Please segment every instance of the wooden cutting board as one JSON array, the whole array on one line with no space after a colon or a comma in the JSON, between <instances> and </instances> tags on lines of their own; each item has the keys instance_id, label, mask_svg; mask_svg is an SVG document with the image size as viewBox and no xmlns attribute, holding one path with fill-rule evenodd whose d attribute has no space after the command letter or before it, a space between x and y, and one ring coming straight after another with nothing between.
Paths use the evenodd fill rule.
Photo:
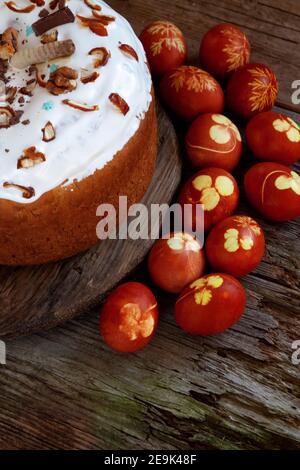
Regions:
<instances>
[{"instance_id":1,"label":"wooden cutting board","mask_svg":"<svg viewBox=\"0 0 300 470\"><path fill-rule=\"evenodd\" d=\"M83 313L93 306L97 305L106 294L110 290L138 266L147 254L153 243L151 240L106 240L85 253L64 261L40 266L13 268L0 266L0 337L15 337L29 334L55 326ZM162 108L158 105L159 150L155 173L151 184L142 202L149 207L153 203L170 203L180 181L181 173L181 166L176 135L173 126Z\"/></svg>"}]
</instances>

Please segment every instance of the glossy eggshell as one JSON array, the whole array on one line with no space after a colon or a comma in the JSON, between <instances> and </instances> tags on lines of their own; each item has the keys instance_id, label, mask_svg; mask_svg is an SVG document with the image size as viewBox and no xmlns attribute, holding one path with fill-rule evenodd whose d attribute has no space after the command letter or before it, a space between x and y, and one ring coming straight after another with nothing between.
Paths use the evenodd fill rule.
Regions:
<instances>
[{"instance_id":1,"label":"glossy eggshell","mask_svg":"<svg viewBox=\"0 0 300 470\"><path fill-rule=\"evenodd\" d=\"M225 218L233 214L237 207L239 198L239 188L233 176L224 170L219 168L208 168L197 173L189 179L182 189L179 198L179 202L181 205L186 218L186 231L196 231L197 219L196 206L202 203L204 210L204 225L198 222L199 230L208 231L213 226ZM191 205L191 211L188 206L184 207L186 205Z\"/></svg>"},{"instance_id":2,"label":"glossy eggshell","mask_svg":"<svg viewBox=\"0 0 300 470\"><path fill-rule=\"evenodd\" d=\"M208 236L205 247L208 261L213 270L227 273L233 276L238 277L245 276L254 270L259 264L264 256L265 248L265 239L263 231L256 221L246 216L233 216L222 221L214 227Z\"/></svg>"},{"instance_id":3,"label":"glossy eggshell","mask_svg":"<svg viewBox=\"0 0 300 470\"><path fill-rule=\"evenodd\" d=\"M149 273L154 283L162 289L171 293L179 293L188 284L199 277L203 275L205 267L205 256L200 244L195 238L188 234L178 233L170 235L170 238L164 238L157 241L151 251L148 260L148 267Z\"/></svg>"},{"instance_id":4,"label":"glossy eggshell","mask_svg":"<svg viewBox=\"0 0 300 470\"><path fill-rule=\"evenodd\" d=\"M289 168L285 166L276 163L266 162L254 165L245 175L244 184L246 194L248 199L255 209L263 215L268 220L280 222L292 220L300 216L300 176Z\"/></svg>"},{"instance_id":5,"label":"glossy eggshell","mask_svg":"<svg viewBox=\"0 0 300 470\"><path fill-rule=\"evenodd\" d=\"M145 285L135 282L131 282L119 286L107 298L102 308L100 315L100 333L107 345L117 352L134 352L143 348L147 345L152 338L156 330L158 321L158 311L157 302L153 294Z\"/></svg>"},{"instance_id":6,"label":"glossy eggshell","mask_svg":"<svg viewBox=\"0 0 300 470\"><path fill-rule=\"evenodd\" d=\"M167 107L181 118L187 121L191 121L199 115L204 113L211 112L219 114L223 113L225 102L224 93L219 83L208 73L196 67L190 66L181 66L165 74L160 83L160 96Z\"/></svg>"},{"instance_id":7,"label":"glossy eggshell","mask_svg":"<svg viewBox=\"0 0 300 470\"><path fill-rule=\"evenodd\" d=\"M248 145L256 158L265 161L270 161L290 165L294 164L300 157L300 128L296 122L287 116L280 113L269 111L257 115L252 118L248 124L246 130L246 136Z\"/></svg>"},{"instance_id":8,"label":"glossy eggshell","mask_svg":"<svg viewBox=\"0 0 300 470\"><path fill-rule=\"evenodd\" d=\"M186 146L187 152L192 163L196 168L218 167L230 172L236 167L240 160L242 153L242 140L238 128L226 117L219 114L208 113L200 116L192 123L186 137Z\"/></svg>"},{"instance_id":9,"label":"glossy eggshell","mask_svg":"<svg viewBox=\"0 0 300 470\"><path fill-rule=\"evenodd\" d=\"M200 48L200 63L202 67L214 76L220 79L224 79L233 72L239 69L249 63L250 55L250 44L245 34L237 27L231 24L223 23L224 24L219 24L210 29L203 37Z\"/></svg>"},{"instance_id":10,"label":"glossy eggshell","mask_svg":"<svg viewBox=\"0 0 300 470\"><path fill-rule=\"evenodd\" d=\"M155 77L159 77L171 70L182 65L186 61L187 55L187 45L183 34L177 26L170 22L161 20L153 22L147 26L140 35L140 39L144 47L147 57L151 72Z\"/></svg>"},{"instance_id":11,"label":"glossy eggshell","mask_svg":"<svg viewBox=\"0 0 300 470\"><path fill-rule=\"evenodd\" d=\"M236 323L244 312L246 305L246 295L245 290L238 280L229 275L222 273L208 275L196 281L186 288L181 294L176 304L175 311L175 316L177 324L185 331L190 334L207 336L208 335L214 335L222 332L229 328Z\"/></svg>"},{"instance_id":12,"label":"glossy eggshell","mask_svg":"<svg viewBox=\"0 0 300 470\"><path fill-rule=\"evenodd\" d=\"M258 113L271 110L274 105L278 95L278 83L275 74L270 68L263 64L256 64L248 64L233 74L228 83L226 93L227 103L230 110L234 115L243 119L248 120Z\"/></svg>"}]
</instances>

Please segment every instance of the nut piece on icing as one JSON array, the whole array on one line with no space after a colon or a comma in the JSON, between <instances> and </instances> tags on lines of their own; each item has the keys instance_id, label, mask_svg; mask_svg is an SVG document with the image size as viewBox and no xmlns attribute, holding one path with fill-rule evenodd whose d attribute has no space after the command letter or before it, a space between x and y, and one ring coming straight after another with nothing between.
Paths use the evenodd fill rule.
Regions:
<instances>
[{"instance_id":1,"label":"nut piece on icing","mask_svg":"<svg viewBox=\"0 0 300 470\"><path fill-rule=\"evenodd\" d=\"M28 199L29 199L35 196L35 192L34 188L30 187L26 187L21 185L9 182L4 182L3 185L4 188L12 188L17 189L22 191L22 194L23 198Z\"/></svg>"},{"instance_id":2,"label":"nut piece on icing","mask_svg":"<svg viewBox=\"0 0 300 470\"><path fill-rule=\"evenodd\" d=\"M43 139L41 139L45 142L49 142L55 139L56 135L55 130L53 124L49 121L48 121L42 130L43 135Z\"/></svg>"},{"instance_id":3,"label":"nut piece on icing","mask_svg":"<svg viewBox=\"0 0 300 470\"><path fill-rule=\"evenodd\" d=\"M24 150L24 156L20 157L17 164L17 168L20 169L26 169L31 168L36 165L42 163L46 160L45 156L42 152L38 152L34 146L28 148Z\"/></svg>"},{"instance_id":4,"label":"nut piece on icing","mask_svg":"<svg viewBox=\"0 0 300 470\"><path fill-rule=\"evenodd\" d=\"M81 69L81 75L80 79L83 84L94 82L98 79L99 75L99 73L95 71L86 69Z\"/></svg>"},{"instance_id":5,"label":"nut piece on icing","mask_svg":"<svg viewBox=\"0 0 300 470\"><path fill-rule=\"evenodd\" d=\"M2 107L1 105L0 110L0 129L3 128L9 128L12 123L15 116L15 113L13 109L9 106Z\"/></svg>"},{"instance_id":6,"label":"nut piece on icing","mask_svg":"<svg viewBox=\"0 0 300 470\"><path fill-rule=\"evenodd\" d=\"M101 6L95 3L91 0L84 0L84 2L87 6L93 10L101 11Z\"/></svg>"},{"instance_id":7,"label":"nut piece on icing","mask_svg":"<svg viewBox=\"0 0 300 470\"><path fill-rule=\"evenodd\" d=\"M111 53L104 47L98 47L94 48L89 51L89 55L92 55L96 57L95 61L94 62L94 67L97 68L106 65L111 57Z\"/></svg>"},{"instance_id":8,"label":"nut piece on icing","mask_svg":"<svg viewBox=\"0 0 300 470\"><path fill-rule=\"evenodd\" d=\"M91 112L96 111L100 108L99 107L98 105L86 105L88 104L78 102L74 100L70 100L66 99L67 100L63 100L63 104L65 104L75 109L85 112Z\"/></svg>"},{"instance_id":9,"label":"nut piece on icing","mask_svg":"<svg viewBox=\"0 0 300 470\"><path fill-rule=\"evenodd\" d=\"M111 102L115 107L117 109L125 116L129 111L130 110L129 106L125 100L118 94L116 93L112 93L109 97L109 99Z\"/></svg>"},{"instance_id":10,"label":"nut piece on icing","mask_svg":"<svg viewBox=\"0 0 300 470\"><path fill-rule=\"evenodd\" d=\"M18 32L16 29L12 28L7 28L2 35L0 42L0 59L5 60L9 60L16 52L18 48Z\"/></svg>"},{"instance_id":11,"label":"nut piece on icing","mask_svg":"<svg viewBox=\"0 0 300 470\"><path fill-rule=\"evenodd\" d=\"M35 5L32 4L25 7L20 7L13 1L7 1L9 2L5 2L5 4L10 10L15 12L18 13L29 13L35 9Z\"/></svg>"},{"instance_id":12,"label":"nut piece on icing","mask_svg":"<svg viewBox=\"0 0 300 470\"><path fill-rule=\"evenodd\" d=\"M58 95L70 92L76 89L77 85L76 81L78 77L77 71L69 67L64 66L59 68L55 71L51 73L48 81L46 87L49 92L54 95Z\"/></svg>"},{"instance_id":13,"label":"nut piece on icing","mask_svg":"<svg viewBox=\"0 0 300 470\"><path fill-rule=\"evenodd\" d=\"M50 43L52 42L56 42L58 38L58 32L59 31L55 30L49 33L45 33L45 34L41 36L41 43L44 44Z\"/></svg>"},{"instance_id":14,"label":"nut piece on icing","mask_svg":"<svg viewBox=\"0 0 300 470\"><path fill-rule=\"evenodd\" d=\"M120 43L119 48L123 53L129 57L134 58L138 63L139 59L138 55L136 52L133 48L133 47L127 44L121 44Z\"/></svg>"}]
</instances>

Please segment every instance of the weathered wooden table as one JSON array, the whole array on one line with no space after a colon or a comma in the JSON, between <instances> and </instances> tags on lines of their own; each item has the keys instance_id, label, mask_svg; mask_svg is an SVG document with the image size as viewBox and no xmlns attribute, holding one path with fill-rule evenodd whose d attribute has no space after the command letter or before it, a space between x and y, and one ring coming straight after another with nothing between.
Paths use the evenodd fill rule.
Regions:
<instances>
[{"instance_id":1,"label":"weathered wooden table","mask_svg":"<svg viewBox=\"0 0 300 470\"><path fill-rule=\"evenodd\" d=\"M248 309L241 321L231 330L217 337L207 339L188 337L174 325L173 314L174 297L157 292L160 307L161 319L157 336L148 348L136 355L122 356L111 353L100 340L98 333L98 311L93 311L80 318L50 332L8 342L6 366L0 366L0 448L27 449L244 449L300 449L300 365L292 365L292 343L300 338L300 291L299 287L300 247L300 220L279 226L262 223L267 232L268 246L265 260L255 273L244 279L248 292ZM188 38L191 60L195 63L200 39L204 31L218 22L229 21L241 26L247 33L253 46L253 60L269 63L278 75L281 86L279 105L300 121L300 107L291 103L292 81L299 79L300 47L300 2L295 0L214 0L210 1L168 0L110 0L110 4L126 16L139 32L147 21L158 18L172 19L181 27ZM145 266L134 277L148 282Z\"/></svg>"}]
</instances>

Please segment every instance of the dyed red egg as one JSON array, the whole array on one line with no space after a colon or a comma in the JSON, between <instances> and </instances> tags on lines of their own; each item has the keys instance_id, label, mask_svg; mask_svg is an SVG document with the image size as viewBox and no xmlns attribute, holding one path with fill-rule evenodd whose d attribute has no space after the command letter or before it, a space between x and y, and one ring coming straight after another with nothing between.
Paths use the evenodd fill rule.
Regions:
<instances>
[{"instance_id":1,"label":"dyed red egg","mask_svg":"<svg viewBox=\"0 0 300 470\"><path fill-rule=\"evenodd\" d=\"M236 277L240 277L248 274L254 270L259 264L264 256L265 248L265 239L263 231L256 221L249 217L236 215L228 218L222 221L213 228L208 237L206 243L206 252L208 260L214 270L224 272Z\"/></svg>"},{"instance_id":2,"label":"dyed red egg","mask_svg":"<svg viewBox=\"0 0 300 470\"><path fill-rule=\"evenodd\" d=\"M263 64L252 63L245 66L233 74L229 81L227 88L227 101L230 111L239 117L247 120L260 112L269 111L274 105L278 95L278 83L275 75L270 68Z\"/></svg>"},{"instance_id":3,"label":"dyed red egg","mask_svg":"<svg viewBox=\"0 0 300 470\"><path fill-rule=\"evenodd\" d=\"M188 333L196 335L212 335L220 333L231 327L239 320L245 309L246 305L246 295L245 290L238 280L229 275L216 273L208 275L195 281L186 288L181 294L176 304L175 315L176 321L181 328Z\"/></svg>"},{"instance_id":4,"label":"dyed red egg","mask_svg":"<svg viewBox=\"0 0 300 470\"><path fill-rule=\"evenodd\" d=\"M219 114L208 113L200 116L193 122L188 132L186 139L186 149L191 161L195 167L200 168L214 167L221 168L230 172L237 166L242 154L242 140L238 128L226 117Z\"/></svg>"},{"instance_id":5,"label":"dyed red egg","mask_svg":"<svg viewBox=\"0 0 300 470\"><path fill-rule=\"evenodd\" d=\"M233 72L248 64L250 59L250 44L245 34L237 27L231 24L223 23L211 28L204 36L201 43L200 52L200 62L204 69L219 79L223 79Z\"/></svg>"},{"instance_id":6,"label":"dyed red egg","mask_svg":"<svg viewBox=\"0 0 300 470\"><path fill-rule=\"evenodd\" d=\"M165 21L155 21L148 25L143 31L140 36L140 39L144 47L152 74L156 77L159 77L163 75L167 72L185 63L187 56L187 45L183 34L179 28L171 22Z\"/></svg>"},{"instance_id":7,"label":"dyed red egg","mask_svg":"<svg viewBox=\"0 0 300 470\"><path fill-rule=\"evenodd\" d=\"M122 285L115 289L108 297L103 306L100 316L100 332L105 342L114 350L118 352L135 352L145 347L149 342L153 336L156 330L158 321L158 309L156 299L150 290L142 284L133 282Z\"/></svg>"},{"instance_id":8,"label":"dyed red egg","mask_svg":"<svg viewBox=\"0 0 300 470\"><path fill-rule=\"evenodd\" d=\"M181 191L179 198L179 202L182 206L185 220L185 229L189 231L208 230L213 226L225 218L231 215L237 208L239 197L239 188L233 176L224 170L219 168L207 168L194 175L184 186ZM196 210L199 205L203 206L204 225L197 220L198 216Z\"/></svg>"},{"instance_id":9,"label":"dyed red egg","mask_svg":"<svg viewBox=\"0 0 300 470\"><path fill-rule=\"evenodd\" d=\"M165 74L160 83L160 94L162 99L168 108L184 120L191 121L199 115L207 112L218 113L222 113L224 109L224 93L219 83L208 73L196 67L190 66L181 66Z\"/></svg>"},{"instance_id":10,"label":"dyed red egg","mask_svg":"<svg viewBox=\"0 0 300 470\"><path fill-rule=\"evenodd\" d=\"M300 157L300 128L296 122L289 117L280 113L269 111L254 116L248 124L246 130L246 136L248 145L256 158L265 161L270 161L290 165L294 164Z\"/></svg>"},{"instance_id":11,"label":"dyed red egg","mask_svg":"<svg viewBox=\"0 0 300 470\"><path fill-rule=\"evenodd\" d=\"M296 172L285 166L275 163L266 162L257 164L248 171L245 176L244 185L247 197L254 208L258 211L267 219L273 221L285 221L292 220L300 216L300 177Z\"/></svg>"},{"instance_id":12,"label":"dyed red egg","mask_svg":"<svg viewBox=\"0 0 300 470\"><path fill-rule=\"evenodd\" d=\"M179 293L189 283L203 275L205 267L205 256L199 241L190 234L181 232L172 234L165 238L158 240L151 251L148 260L148 269L151 277L154 283L164 290L171 293Z\"/></svg>"}]
</instances>

